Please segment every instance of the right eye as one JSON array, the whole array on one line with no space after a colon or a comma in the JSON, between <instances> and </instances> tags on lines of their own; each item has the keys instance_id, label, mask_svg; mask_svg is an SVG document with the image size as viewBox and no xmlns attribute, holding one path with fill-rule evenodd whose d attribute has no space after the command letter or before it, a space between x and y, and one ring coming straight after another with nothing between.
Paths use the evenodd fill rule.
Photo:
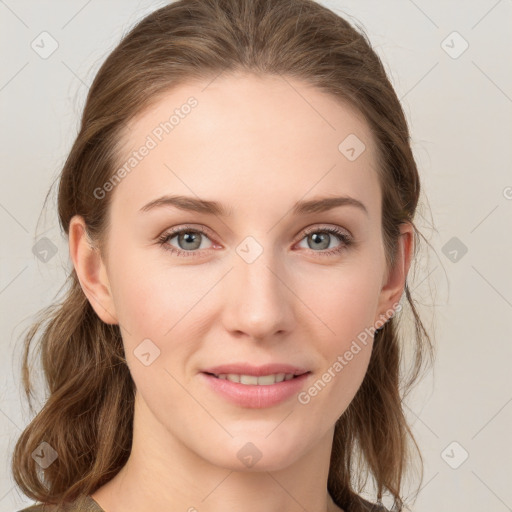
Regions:
<instances>
[{"instance_id":1,"label":"right eye","mask_svg":"<svg viewBox=\"0 0 512 512\"><path fill-rule=\"evenodd\" d=\"M159 242L164 249L179 256L189 257L198 255L197 251L200 249L205 249L202 242L202 238L209 238L204 230L196 228L186 228L176 229L165 233L159 237ZM176 247L170 244L170 241L176 238L178 244L183 247Z\"/></svg>"}]
</instances>

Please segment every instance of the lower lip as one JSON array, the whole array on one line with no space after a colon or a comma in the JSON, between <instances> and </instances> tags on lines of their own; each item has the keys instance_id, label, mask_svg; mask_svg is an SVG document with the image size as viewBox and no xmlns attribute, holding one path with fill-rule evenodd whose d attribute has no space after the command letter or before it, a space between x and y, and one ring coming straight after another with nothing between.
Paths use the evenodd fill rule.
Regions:
<instances>
[{"instance_id":1,"label":"lower lip","mask_svg":"<svg viewBox=\"0 0 512 512\"><path fill-rule=\"evenodd\" d=\"M250 408L264 408L276 405L296 394L303 388L305 380L309 377L310 373L307 373L289 380L269 385L249 385L232 382L226 379L220 379L204 372L200 374L211 388L220 394L229 401L240 406Z\"/></svg>"}]
</instances>

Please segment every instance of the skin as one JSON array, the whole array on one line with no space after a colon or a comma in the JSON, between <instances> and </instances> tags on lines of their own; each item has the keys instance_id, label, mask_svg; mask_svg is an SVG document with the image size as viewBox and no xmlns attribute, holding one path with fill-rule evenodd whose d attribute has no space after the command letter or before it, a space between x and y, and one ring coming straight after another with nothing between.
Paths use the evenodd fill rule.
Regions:
<instances>
[{"instance_id":1,"label":"skin","mask_svg":"<svg viewBox=\"0 0 512 512\"><path fill-rule=\"evenodd\" d=\"M154 128L193 95L199 103L113 190L106 253L102 255L87 243L82 217L75 216L70 223L70 254L82 287L101 320L121 326L127 361L137 389L132 453L119 474L91 495L106 512L170 510L218 512L257 512L340 511L327 492L327 478L335 423L351 402L366 373L373 343L372 337L351 360L308 404L300 404L295 396L270 408L254 409L233 405L204 385L199 372L209 366L245 360L257 365L275 361L303 365L312 370L304 389L308 389L348 349L359 333L373 325L401 299L413 249L412 226L403 224L396 267L387 271L381 232L381 193L377 177L375 144L367 123L355 110L314 87L290 78L223 75L213 81L189 83L174 89L132 121L122 142L126 155L141 146ZM162 207L143 213L139 208L164 194L178 194L218 201L233 211L229 218ZM207 228L196 257L183 257L165 250L156 238L171 228L189 225ZM368 213L350 205L323 212L293 216L291 210L296 201L346 195L365 203ZM320 248L303 230L316 226L315 234L335 225L353 235L354 243L337 254L322 254L345 243L334 234ZM349 161L337 147L352 132L367 146L357 160ZM133 354L137 346L148 337L162 352L148 367ZM250 264L235 251L247 236L253 236L264 252ZM241 463L236 453L250 441L263 455L252 468ZM193 245L174 236L166 244L183 251Z\"/></svg>"}]
</instances>

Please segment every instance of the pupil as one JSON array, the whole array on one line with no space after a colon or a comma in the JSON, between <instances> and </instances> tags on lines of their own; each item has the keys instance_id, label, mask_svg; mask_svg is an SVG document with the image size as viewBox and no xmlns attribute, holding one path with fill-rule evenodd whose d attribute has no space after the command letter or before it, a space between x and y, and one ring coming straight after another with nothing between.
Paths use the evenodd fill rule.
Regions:
<instances>
[{"instance_id":1,"label":"pupil","mask_svg":"<svg viewBox=\"0 0 512 512\"><path fill-rule=\"evenodd\" d=\"M324 233L320 234L316 233L312 235L311 235L317 247L326 248L327 248L329 244L328 241L328 234ZM324 243L327 241L327 244ZM322 244L323 241L323 246Z\"/></svg>"},{"instance_id":2,"label":"pupil","mask_svg":"<svg viewBox=\"0 0 512 512\"><path fill-rule=\"evenodd\" d=\"M187 233L184 233L181 238L185 243L186 244L190 243L195 244L193 247L188 247L188 249L196 249L201 245L197 243L198 238L198 234L190 232Z\"/></svg>"}]
</instances>

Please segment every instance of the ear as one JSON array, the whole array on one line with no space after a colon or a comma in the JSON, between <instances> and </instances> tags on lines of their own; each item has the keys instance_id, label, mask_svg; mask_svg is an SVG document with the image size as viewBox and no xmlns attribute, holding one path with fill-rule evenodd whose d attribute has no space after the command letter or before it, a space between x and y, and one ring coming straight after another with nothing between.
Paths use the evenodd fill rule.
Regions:
<instances>
[{"instance_id":1,"label":"ear","mask_svg":"<svg viewBox=\"0 0 512 512\"><path fill-rule=\"evenodd\" d=\"M390 269L384 279L379 298L378 307L378 315L375 319L375 323L379 325L386 321L390 318L391 312L396 309L396 305L399 301L403 293L407 276L410 266L414 249L414 229L411 223L405 222L400 225L400 233L394 267Z\"/></svg>"},{"instance_id":2,"label":"ear","mask_svg":"<svg viewBox=\"0 0 512 512\"><path fill-rule=\"evenodd\" d=\"M99 249L94 247L87 235L85 222L81 216L76 215L70 220L69 233L69 252L82 289L94 310L102 321L108 324L117 324L118 322L113 299L107 274L105 265L101 257Z\"/></svg>"}]
</instances>

